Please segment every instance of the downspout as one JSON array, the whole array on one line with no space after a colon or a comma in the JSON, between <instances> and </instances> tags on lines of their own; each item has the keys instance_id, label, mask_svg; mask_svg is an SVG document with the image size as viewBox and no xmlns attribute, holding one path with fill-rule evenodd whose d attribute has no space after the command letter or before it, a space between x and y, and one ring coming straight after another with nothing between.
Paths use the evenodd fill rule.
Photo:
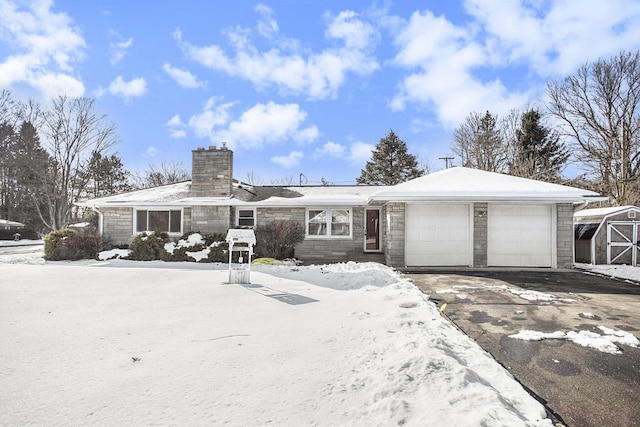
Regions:
<instances>
[{"instance_id":1,"label":"downspout","mask_svg":"<svg viewBox=\"0 0 640 427\"><path fill-rule=\"evenodd\" d=\"M103 214L94 206L96 205L92 205L91 207L90 205L91 210L97 213L98 215L99 221L98 226L99 236L102 237L103 235Z\"/></svg>"}]
</instances>

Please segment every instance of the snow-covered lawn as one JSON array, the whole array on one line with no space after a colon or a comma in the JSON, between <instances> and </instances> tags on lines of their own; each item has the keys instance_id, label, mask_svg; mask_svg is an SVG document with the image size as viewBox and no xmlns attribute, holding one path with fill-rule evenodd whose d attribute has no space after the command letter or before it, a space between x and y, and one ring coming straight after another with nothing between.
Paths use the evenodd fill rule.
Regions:
<instances>
[{"instance_id":1,"label":"snow-covered lawn","mask_svg":"<svg viewBox=\"0 0 640 427\"><path fill-rule=\"evenodd\" d=\"M252 285L224 285L229 277L224 265L121 261L43 263L40 258L10 255L0 265L0 425L351 425L426 425L487 426L551 425L542 406L479 346L448 323L418 289L391 270L378 264L339 264L328 266L259 266L251 272Z\"/></svg>"}]
</instances>

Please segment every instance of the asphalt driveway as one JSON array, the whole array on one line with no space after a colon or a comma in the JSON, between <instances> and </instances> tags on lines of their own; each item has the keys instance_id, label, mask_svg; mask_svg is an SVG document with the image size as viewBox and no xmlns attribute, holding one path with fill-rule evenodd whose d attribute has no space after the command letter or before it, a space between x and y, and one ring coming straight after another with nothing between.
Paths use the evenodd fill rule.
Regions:
<instances>
[{"instance_id":1,"label":"asphalt driveway","mask_svg":"<svg viewBox=\"0 0 640 427\"><path fill-rule=\"evenodd\" d=\"M640 348L618 345L623 353L611 354L559 339L547 339L540 341L526 341L508 337L524 329L545 332L589 331L602 334L601 326L640 336L640 285L575 270L558 271L546 270L519 271L515 270L453 271L424 272L406 275L439 305L447 304L443 312L456 326L472 338L504 366L563 422L569 426L640 426ZM553 298L528 292L528 290L551 294Z\"/></svg>"}]
</instances>

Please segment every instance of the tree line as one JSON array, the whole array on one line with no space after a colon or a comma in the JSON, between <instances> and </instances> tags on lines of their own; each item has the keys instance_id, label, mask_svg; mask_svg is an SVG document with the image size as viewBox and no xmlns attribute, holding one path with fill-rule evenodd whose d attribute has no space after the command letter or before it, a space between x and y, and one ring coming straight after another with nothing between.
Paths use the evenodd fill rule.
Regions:
<instances>
[{"instance_id":1,"label":"tree line","mask_svg":"<svg viewBox=\"0 0 640 427\"><path fill-rule=\"evenodd\" d=\"M546 96L541 106L512 111L503 118L489 112L471 112L455 130L451 147L458 165L550 182L572 185L592 190L609 197L611 205L630 205L640 203L640 52L621 52L614 57L585 64L573 74L561 80L547 82ZM381 139L372 154L372 160L368 162L357 179L358 183L393 185L424 174L425 169L418 168L416 158L407 152L406 145L392 130L389 135ZM571 162L584 173L570 180L563 178L563 172Z\"/></svg>"},{"instance_id":2,"label":"tree line","mask_svg":"<svg viewBox=\"0 0 640 427\"><path fill-rule=\"evenodd\" d=\"M151 165L144 171L134 175L125 169L119 156L111 151L119 141L115 124L98 111L95 100L90 98L71 98L63 96L53 99L48 105L43 106L33 101L17 102L9 91L3 89L0 93L0 218L24 223L29 229L39 232L60 229L79 219L80 213L74 203L80 200L115 194L138 188L145 188L190 179L189 174L180 163L163 163L159 166Z\"/></svg>"}]
</instances>

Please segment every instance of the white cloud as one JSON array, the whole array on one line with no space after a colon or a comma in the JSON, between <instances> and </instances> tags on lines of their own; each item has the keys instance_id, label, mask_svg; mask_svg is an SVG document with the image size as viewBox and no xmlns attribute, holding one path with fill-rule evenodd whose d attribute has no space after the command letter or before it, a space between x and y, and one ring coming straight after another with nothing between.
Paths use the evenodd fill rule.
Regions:
<instances>
[{"instance_id":1,"label":"white cloud","mask_svg":"<svg viewBox=\"0 0 640 427\"><path fill-rule=\"evenodd\" d=\"M538 97L544 89L544 79L560 78L575 71L582 64L617 54L621 50L637 50L640 37L640 3L634 0L613 0L607 3L596 0L558 2L536 1L527 2L467 0L463 4L472 21L458 24L427 10L416 12L400 26L401 18L382 17L395 24L388 26L394 37L394 43L398 50L392 63L408 72L398 85L398 89L390 104L393 110L401 110L413 103L433 109L439 122L452 126L458 125L469 112L489 110L501 116L513 108L521 108ZM503 74L509 78L515 77L520 76L515 82L496 78L495 74Z\"/></svg>"},{"instance_id":2,"label":"white cloud","mask_svg":"<svg viewBox=\"0 0 640 427\"><path fill-rule=\"evenodd\" d=\"M414 102L433 106L440 121L453 126L459 124L469 112L488 110L500 114L525 103L529 98L527 94L509 92L499 79L484 81L472 74L474 69L488 65L489 59L485 48L476 42L470 32L454 25L443 17L436 17L430 12L415 12L407 24L395 38L395 43L400 48L394 62L399 66L417 70L405 77L399 85L399 92L390 103L393 110L403 110L407 103Z\"/></svg>"},{"instance_id":3,"label":"white cloud","mask_svg":"<svg viewBox=\"0 0 640 427\"><path fill-rule=\"evenodd\" d=\"M123 76L119 76L111 82L108 89L110 94L121 96L125 98L138 97L144 95L147 91L147 84L144 78L135 78L127 82L121 77Z\"/></svg>"},{"instance_id":4,"label":"white cloud","mask_svg":"<svg viewBox=\"0 0 640 427\"><path fill-rule=\"evenodd\" d=\"M197 77L192 74L188 71L173 67L169 63L165 63L162 68L166 73L182 87L187 88L196 88L203 87L204 83L197 80Z\"/></svg>"},{"instance_id":5,"label":"white cloud","mask_svg":"<svg viewBox=\"0 0 640 427\"><path fill-rule=\"evenodd\" d=\"M375 148L375 146L371 144L367 144L359 141L352 144L349 148L349 152L348 159L355 163L360 163L364 164L366 161L371 160L372 152Z\"/></svg>"},{"instance_id":6,"label":"white cloud","mask_svg":"<svg viewBox=\"0 0 640 427\"><path fill-rule=\"evenodd\" d=\"M325 33L328 38L344 39L346 49L361 49L366 50L372 47L372 42L378 39L378 34L375 28L367 22L357 18L358 14L350 10L340 12L330 23Z\"/></svg>"},{"instance_id":7,"label":"white cloud","mask_svg":"<svg viewBox=\"0 0 640 427\"><path fill-rule=\"evenodd\" d=\"M331 141L327 141L323 146L315 149L315 157L324 157L339 158L343 157L346 150L345 146Z\"/></svg>"},{"instance_id":8,"label":"white cloud","mask_svg":"<svg viewBox=\"0 0 640 427\"><path fill-rule=\"evenodd\" d=\"M251 81L257 88L276 87L284 94L304 95L312 99L321 99L337 96L338 90L344 83L348 74L367 75L380 68L377 62L370 53L379 35L374 27L360 18L353 12L343 12L329 22L325 37L342 41L343 46L328 48L319 52L300 51L298 42L279 35L277 23L272 17L273 11L265 6L258 6L257 11L262 16L257 28L259 34L277 44L274 48L260 52L249 40L249 30L242 28L235 28L228 33L235 50L235 56L229 55L219 45L197 46L183 40L181 30L174 31L174 38L187 58L216 71L224 72L232 76Z\"/></svg>"},{"instance_id":9,"label":"white cloud","mask_svg":"<svg viewBox=\"0 0 640 427\"><path fill-rule=\"evenodd\" d=\"M275 14L273 10L269 7L263 4L259 4L254 10L259 14L260 18L257 27L259 34L269 39L278 34L279 28L277 21L273 17Z\"/></svg>"},{"instance_id":10,"label":"white cloud","mask_svg":"<svg viewBox=\"0 0 640 427\"><path fill-rule=\"evenodd\" d=\"M185 128L186 128L186 124L182 122L180 116L176 114L168 121L164 124L169 128L169 137L176 139L181 139L186 138L187 134Z\"/></svg>"},{"instance_id":11,"label":"white cloud","mask_svg":"<svg viewBox=\"0 0 640 427\"><path fill-rule=\"evenodd\" d=\"M231 117L229 111L229 109L236 103L226 103L218 106L217 103L220 99L214 97L209 99L205 104L202 112L192 116L189 120L188 125L194 131L196 138L208 138L213 142L217 143L222 141L216 141L216 132L220 127L224 127L229 122Z\"/></svg>"},{"instance_id":12,"label":"white cloud","mask_svg":"<svg viewBox=\"0 0 640 427\"><path fill-rule=\"evenodd\" d=\"M304 156L303 152L299 151L293 151L286 156L276 156L271 158L271 161L285 168L290 168L299 165Z\"/></svg>"},{"instance_id":13,"label":"white cloud","mask_svg":"<svg viewBox=\"0 0 640 427\"><path fill-rule=\"evenodd\" d=\"M300 144L309 143L316 139L319 133L315 125L303 127L303 123L308 115L296 104L278 104L271 102L265 104L259 103L248 109L235 119L231 119L230 110L234 103L219 105L215 104L218 100L211 98L202 112L190 118L189 125L194 131L197 137L208 137L213 143L227 142L231 148L238 149L259 148L267 144L275 144L287 141L293 141Z\"/></svg>"},{"instance_id":14,"label":"white cloud","mask_svg":"<svg viewBox=\"0 0 640 427\"><path fill-rule=\"evenodd\" d=\"M113 31L111 33L112 37L118 38L118 41L110 42L109 47L109 60L112 65L116 64L123 60L128 50L133 44L133 40L134 39L130 38L124 41L117 32Z\"/></svg>"},{"instance_id":15,"label":"white cloud","mask_svg":"<svg viewBox=\"0 0 640 427\"><path fill-rule=\"evenodd\" d=\"M0 64L0 87L9 88L15 84L23 83L39 91L45 99L59 95L82 96L85 89L81 81L73 75L73 65L84 58L86 44L79 31L74 25L72 19L63 13L51 12L52 0L36 1L25 4L6 0L0 2L0 39L10 52Z\"/></svg>"},{"instance_id":16,"label":"white cloud","mask_svg":"<svg viewBox=\"0 0 640 427\"><path fill-rule=\"evenodd\" d=\"M476 0L468 0L465 4L467 11L476 18L487 34L487 45L494 49L493 55L500 56L502 61L515 61L528 64L542 77L567 75L586 62L617 54L621 50L637 50L640 31L637 23L640 18L640 3L634 0L613 0L605 2L597 0L586 0L578 2L528 2L524 3L504 1L487 2Z\"/></svg>"}]
</instances>

